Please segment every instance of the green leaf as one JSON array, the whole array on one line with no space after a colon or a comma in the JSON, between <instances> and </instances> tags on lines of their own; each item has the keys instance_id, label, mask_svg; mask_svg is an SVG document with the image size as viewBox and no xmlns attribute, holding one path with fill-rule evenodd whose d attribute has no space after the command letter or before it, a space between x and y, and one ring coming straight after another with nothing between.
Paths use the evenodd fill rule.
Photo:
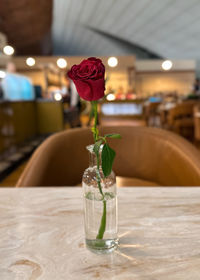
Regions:
<instances>
[{"instance_id":1,"label":"green leaf","mask_svg":"<svg viewBox=\"0 0 200 280\"><path fill-rule=\"evenodd\" d=\"M110 138L120 139L121 137L121 135L119 134L107 134L103 137Z\"/></svg>"},{"instance_id":2,"label":"green leaf","mask_svg":"<svg viewBox=\"0 0 200 280\"><path fill-rule=\"evenodd\" d=\"M104 144L102 152L102 168L104 176L106 177L111 174L113 162L116 154L114 150L110 148L108 144L106 144L108 143Z\"/></svg>"}]
</instances>

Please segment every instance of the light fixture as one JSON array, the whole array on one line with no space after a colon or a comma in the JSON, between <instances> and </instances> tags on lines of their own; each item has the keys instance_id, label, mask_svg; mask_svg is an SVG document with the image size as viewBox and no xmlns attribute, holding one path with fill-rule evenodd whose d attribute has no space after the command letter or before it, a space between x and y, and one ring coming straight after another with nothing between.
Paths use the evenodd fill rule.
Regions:
<instances>
[{"instance_id":1,"label":"light fixture","mask_svg":"<svg viewBox=\"0 0 200 280\"><path fill-rule=\"evenodd\" d=\"M9 55L13 55L14 53L14 48L11 46L7 45L5 46L4 46L3 50L4 54Z\"/></svg>"},{"instance_id":2,"label":"light fixture","mask_svg":"<svg viewBox=\"0 0 200 280\"><path fill-rule=\"evenodd\" d=\"M108 101L112 101L115 100L115 95L113 94L108 94L106 98Z\"/></svg>"},{"instance_id":3,"label":"light fixture","mask_svg":"<svg viewBox=\"0 0 200 280\"><path fill-rule=\"evenodd\" d=\"M162 66L163 70L167 71L171 69L173 64L172 61L168 60L165 60L162 64Z\"/></svg>"},{"instance_id":4,"label":"light fixture","mask_svg":"<svg viewBox=\"0 0 200 280\"><path fill-rule=\"evenodd\" d=\"M63 58L59 58L57 61L57 66L62 69L67 67L67 61Z\"/></svg>"},{"instance_id":5,"label":"light fixture","mask_svg":"<svg viewBox=\"0 0 200 280\"><path fill-rule=\"evenodd\" d=\"M31 57L28 57L26 60L26 64L31 67L35 65L35 59Z\"/></svg>"},{"instance_id":6,"label":"light fixture","mask_svg":"<svg viewBox=\"0 0 200 280\"><path fill-rule=\"evenodd\" d=\"M54 98L56 101L60 101L62 99L62 95L59 93L55 93Z\"/></svg>"},{"instance_id":7,"label":"light fixture","mask_svg":"<svg viewBox=\"0 0 200 280\"><path fill-rule=\"evenodd\" d=\"M108 65L111 67L116 67L118 63L118 59L115 57L110 57L108 60Z\"/></svg>"},{"instance_id":8,"label":"light fixture","mask_svg":"<svg viewBox=\"0 0 200 280\"><path fill-rule=\"evenodd\" d=\"M0 70L0 77L1 79L5 78L6 74L5 71Z\"/></svg>"}]
</instances>

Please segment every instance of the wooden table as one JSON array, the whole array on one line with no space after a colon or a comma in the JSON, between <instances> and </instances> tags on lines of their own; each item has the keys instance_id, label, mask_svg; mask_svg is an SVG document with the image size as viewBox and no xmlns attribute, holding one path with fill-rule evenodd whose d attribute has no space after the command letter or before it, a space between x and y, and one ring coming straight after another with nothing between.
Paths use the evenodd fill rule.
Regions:
<instances>
[{"instance_id":1,"label":"wooden table","mask_svg":"<svg viewBox=\"0 0 200 280\"><path fill-rule=\"evenodd\" d=\"M119 196L119 234L121 243L119 249L110 255L96 255L85 249L84 240L81 188L30 188L18 189L6 188L0 190L0 280L7 280L54 280L69 279L83 280L87 279L138 280L200 280L200 188L122 188L118 190Z\"/></svg>"}]
</instances>

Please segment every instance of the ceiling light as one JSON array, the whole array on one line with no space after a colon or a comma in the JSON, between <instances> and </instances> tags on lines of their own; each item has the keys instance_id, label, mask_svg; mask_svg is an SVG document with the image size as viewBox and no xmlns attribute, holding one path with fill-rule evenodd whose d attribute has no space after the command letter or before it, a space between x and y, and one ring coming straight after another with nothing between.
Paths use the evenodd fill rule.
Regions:
<instances>
[{"instance_id":1,"label":"ceiling light","mask_svg":"<svg viewBox=\"0 0 200 280\"><path fill-rule=\"evenodd\" d=\"M57 61L57 66L62 69L67 67L67 61L63 58L59 58Z\"/></svg>"},{"instance_id":2,"label":"ceiling light","mask_svg":"<svg viewBox=\"0 0 200 280\"><path fill-rule=\"evenodd\" d=\"M5 78L6 74L5 71L0 70L0 77L1 79Z\"/></svg>"},{"instance_id":3,"label":"ceiling light","mask_svg":"<svg viewBox=\"0 0 200 280\"><path fill-rule=\"evenodd\" d=\"M56 101L60 101L62 99L62 95L59 93L55 93L54 98Z\"/></svg>"},{"instance_id":4,"label":"ceiling light","mask_svg":"<svg viewBox=\"0 0 200 280\"><path fill-rule=\"evenodd\" d=\"M14 52L14 48L12 46L6 45L3 49L4 54L8 55L12 55Z\"/></svg>"},{"instance_id":5,"label":"ceiling light","mask_svg":"<svg viewBox=\"0 0 200 280\"><path fill-rule=\"evenodd\" d=\"M171 69L173 64L172 65L172 61L168 60L167 60L163 62L162 65L163 70L165 70L166 71Z\"/></svg>"},{"instance_id":6,"label":"ceiling light","mask_svg":"<svg viewBox=\"0 0 200 280\"><path fill-rule=\"evenodd\" d=\"M26 59L26 64L31 67L35 65L35 59L31 57L30 57Z\"/></svg>"},{"instance_id":7,"label":"ceiling light","mask_svg":"<svg viewBox=\"0 0 200 280\"><path fill-rule=\"evenodd\" d=\"M106 98L108 101L112 101L115 100L115 95L113 94L108 94Z\"/></svg>"},{"instance_id":8,"label":"ceiling light","mask_svg":"<svg viewBox=\"0 0 200 280\"><path fill-rule=\"evenodd\" d=\"M118 59L115 57L110 57L108 60L108 65L111 67L116 67L118 63Z\"/></svg>"}]
</instances>

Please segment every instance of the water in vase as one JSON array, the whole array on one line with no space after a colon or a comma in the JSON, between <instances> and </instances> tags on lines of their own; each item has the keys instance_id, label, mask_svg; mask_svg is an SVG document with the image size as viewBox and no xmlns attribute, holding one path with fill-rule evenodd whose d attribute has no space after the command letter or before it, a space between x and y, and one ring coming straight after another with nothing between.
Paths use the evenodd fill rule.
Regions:
<instances>
[{"instance_id":1,"label":"water in vase","mask_svg":"<svg viewBox=\"0 0 200 280\"><path fill-rule=\"evenodd\" d=\"M113 186L107 190L105 189L102 196L97 188L91 188L91 186L85 185L83 182L83 186L85 190L89 190L84 194L84 208L85 228L86 244L90 249L99 250L100 252L104 251L104 252L112 250L116 247L118 242L117 233L117 198L115 190L115 186ZM106 213L104 217L105 221L105 229L103 234L99 232L103 214L106 210ZM111 191L114 190L114 192Z\"/></svg>"}]
</instances>

